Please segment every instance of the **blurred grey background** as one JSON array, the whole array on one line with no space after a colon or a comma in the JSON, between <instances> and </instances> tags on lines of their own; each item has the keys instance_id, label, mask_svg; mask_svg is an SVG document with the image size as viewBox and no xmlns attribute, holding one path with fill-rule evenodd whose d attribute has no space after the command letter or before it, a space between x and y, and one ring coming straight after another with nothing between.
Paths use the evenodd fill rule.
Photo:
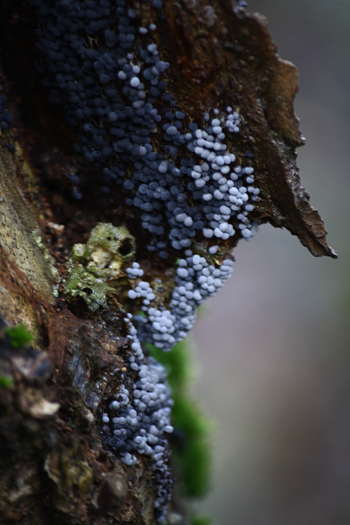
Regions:
<instances>
[{"instance_id":1,"label":"blurred grey background","mask_svg":"<svg viewBox=\"0 0 350 525\"><path fill-rule=\"evenodd\" d=\"M350 240L348 232L350 221L350 0L248 0L248 10L266 15L274 41L282 58L293 62L299 69L300 89L295 106L307 144L299 150L298 163L303 184L311 195L311 204L319 210L329 232L328 240L339 256L338 260L314 258L289 232L264 225L251 243L241 242L235 252L236 260L233 276L197 321L193 336L199 373L194 393L215 423L213 490L198 509L209 513L219 525L350 525L350 282L349 278Z\"/></svg>"}]
</instances>

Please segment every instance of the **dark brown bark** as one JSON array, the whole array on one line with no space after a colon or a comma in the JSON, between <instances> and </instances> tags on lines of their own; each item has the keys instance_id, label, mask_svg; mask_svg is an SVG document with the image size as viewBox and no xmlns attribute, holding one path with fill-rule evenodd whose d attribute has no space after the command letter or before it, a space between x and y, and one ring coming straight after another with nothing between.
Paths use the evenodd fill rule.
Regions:
<instances>
[{"instance_id":1,"label":"dark brown bark","mask_svg":"<svg viewBox=\"0 0 350 525\"><path fill-rule=\"evenodd\" d=\"M2 78L15 118L14 130L0 134L0 310L4 321L0 334L0 376L11 376L14 382L0 389L0 523L42 524L53 523L108 525L116 523L155 524L153 504L157 495L150 459L140 458L139 464L128 468L105 446L98 421L109 398L119 388L119 370L124 369L129 350L122 313L117 308L93 314L82 305L72 308L61 296L69 253L74 243L86 241L88 233L97 222L117 222L122 218L136 238L140 257L154 275L172 275L171 263L155 267L143 248L136 215L125 207L117 193L96 200L93 184L86 185L82 201L76 202L70 196L71 187L65 175L83 167L88 175L91 170L71 150L76 132L65 124L62 109L52 108L46 101L46 94L34 72L35 44L35 18L33 10L24 2L3 2L1 37ZM309 197L300 183L295 150L303 141L292 103L299 86L296 67L279 58L263 17L249 14L227 0L215 1L170 0L165 3L165 17L151 10L148 4L134 4L144 24L157 22L156 40L163 58L171 64L167 81L181 108L191 120L199 120L206 111L220 104L239 107L242 120L241 132L229 143L242 157L248 152L252 155L261 199L253 213L256 219L289 229L314 255L337 257L326 241L326 231L318 213L309 203ZM34 335L33 347L12 348L3 327L23 322ZM224 253L232 250L238 242L235 238L224 242ZM173 498L168 515L179 513L179 503ZM56 298L51 291L57 284L60 296ZM128 380L131 384L136 377L129 372ZM8 144L15 144L15 151L8 148Z\"/></svg>"}]
</instances>

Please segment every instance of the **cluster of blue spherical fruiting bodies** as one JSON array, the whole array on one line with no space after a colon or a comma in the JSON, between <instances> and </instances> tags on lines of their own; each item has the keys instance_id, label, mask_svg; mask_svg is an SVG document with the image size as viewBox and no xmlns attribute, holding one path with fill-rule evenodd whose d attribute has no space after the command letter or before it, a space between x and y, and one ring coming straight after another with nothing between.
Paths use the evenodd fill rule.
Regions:
<instances>
[{"instance_id":1,"label":"cluster of blue spherical fruiting bodies","mask_svg":"<svg viewBox=\"0 0 350 525\"><path fill-rule=\"evenodd\" d=\"M146 340L167 351L187 335L195 319L196 308L221 287L232 271L232 259L227 258L220 264L212 257L218 252L220 243L234 236L251 240L258 226L249 218L260 191L254 185L254 167L239 165L233 152L227 151L226 134L239 133L241 116L229 106L206 113L199 124L192 122L177 104L164 79L170 65L162 59L151 35L157 26L141 27L135 9L129 8L125 0L29 0L35 7L39 21L38 44L42 59L38 66L50 91L51 102L64 103L68 122L80 128L76 150L99 171L102 192L108 193L112 185L120 184L126 205L139 210L141 223L148 240L147 249L162 259L168 259L170 249L179 251L174 289L168 305L160 305L150 283L141 279L143 271L136 262L126 270L129 277L135 279L135 286L128 292L129 300L139 304L145 316L135 317L137 330L131 322L131 314L127 317L133 354L130 358L130 368L139 374L132 392L123 385L102 420L112 447L121 452L124 463L133 464L136 460L134 452L152 455L155 469L167 476L165 433L171 431L170 420L171 399L162 367L143 356L140 339ZM208 252L195 253L194 241L204 241ZM156 9L163 8L160 0L141 0L149 3ZM80 199L79 179L76 175L75 197ZM165 496L159 492L157 506L163 505Z\"/></svg>"},{"instance_id":2,"label":"cluster of blue spherical fruiting bodies","mask_svg":"<svg viewBox=\"0 0 350 525\"><path fill-rule=\"evenodd\" d=\"M122 184L126 204L141 209L141 225L150 233L148 249L155 252L162 258L167 258L169 244L176 250L190 247L193 238L200 234L207 238L227 239L237 233L229 221L234 218L245 238L249 239L256 229L247 218L258 190L251 187L253 168L235 165L235 155L226 151L224 128L233 133L239 131L239 115L229 107L212 119L207 114L208 124L203 130L193 122L186 126L186 114L177 109L172 95L167 92L167 84L161 77L170 65L160 59L156 44L151 41L151 28L138 27L135 11L128 8L124 0L80 1L56 0L51 6L42 0L31 0L37 9L41 27L38 31L38 45L43 58L40 67L45 76L46 85L51 88L51 100L57 102L63 101L66 107L68 121L75 125L79 123L81 132L77 148L87 160L100 168L103 175L103 190L107 192L112 183ZM155 151L152 145L152 136L162 132L162 151Z\"/></svg>"},{"instance_id":3,"label":"cluster of blue spherical fruiting bodies","mask_svg":"<svg viewBox=\"0 0 350 525\"><path fill-rule=\"evenodd\" d=\"M163 307L152 306L152 302L157 300L150 284L146 281L138 281L137 285L128 292L129 299L141 299L144 316L138 318L139 337L149 342L164 350L169 350L178 342L187 336L195 320L197 307L203 303L205 299L214 295L220 289L231 274L233 261L225 258L221 266L217 267L213 264L208 263L205 258L198 255L193 255L191 250L185 250L186 258L177 260L176 285L173 291L168 310ZM126 270L131 278L141 277L143 273L137 262Z\"/></svg>"},{"instance_id":4,"label":"cluster of blue spherical fruiting bodies","mask_svg":"<svg viewBox=\"0 0 350 525\"><path fill-rule=\"evenodd\" d=\"M0 94L0 128L1 130L5 130L12 126L13 122L13 118L10 112L6 107L7 98L4 94ZM0 92L1 90L2 89L0 85Z\"/></svg>"},{"instance_id":5,"label":"cluster of blue spherical fruiting bodies","mask_svg":"<svg viewBox=\"0 0 350 525\"><path fill-rule=\"evenodd\" d=\"M122 383L116 395L103 415L103 429L108 439L110 446L119 452L125 464L132 465L136 463L137 459L134 453L145 454L151 456L153 460L153 467L157 480L157 490L158 496L155 502L155 506L160 520L164 517L166 506L171 494L172 481L167 461L168 449L166 435L172 432L173 428L170 423L171 408L173 404L171 393L166 381L166 373L163 367L151 357L145 358L137 336L137 332L131 321L131 313L124 319L129 327L129 336L133 353L129 358L131 369L138 372L138 378L129 389ZM122 373L121 381L125 379Z\"/></svg>"}]
</instances>

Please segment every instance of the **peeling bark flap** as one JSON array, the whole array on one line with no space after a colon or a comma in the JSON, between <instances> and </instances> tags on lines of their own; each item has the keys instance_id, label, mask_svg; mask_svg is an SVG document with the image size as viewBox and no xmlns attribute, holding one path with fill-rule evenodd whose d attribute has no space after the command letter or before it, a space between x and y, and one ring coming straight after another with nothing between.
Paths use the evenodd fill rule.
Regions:
<instances>
[{"instance_id":1,"label":"peeling bark flap","mask_svg":"<svg viewBox=\"0 0 350 525\"><path fill-rule=\"evenodd\" d=\"M247 13L240 7L232 8L231 2L226 0L208 5L204 2L194 2L190 0L182 0L181 4L169 1L166 6L167 15L165 20L159 22L159 42L172 66L170 70L172 90L179 97L186 112L198 118L211 108L228 105L238 108L243 121L239 135L232 144L234 152L241 151L242 155L252 159L255 170L256 183L261 191L261 201L256 206L257 217L263 222L269 222L274 226L287 228L292 234L297 235L302 244L315 256L325 255L336 258L336 254L326 241L327 232L319 213L309 204L309 196L301 185L296 160L295 148L305 144L299 128L299 120L294 113L293 102L298 89L298 73L295 66L279 57L267 27L266 19L260 15Z\"/></svg>"}]
</instances>

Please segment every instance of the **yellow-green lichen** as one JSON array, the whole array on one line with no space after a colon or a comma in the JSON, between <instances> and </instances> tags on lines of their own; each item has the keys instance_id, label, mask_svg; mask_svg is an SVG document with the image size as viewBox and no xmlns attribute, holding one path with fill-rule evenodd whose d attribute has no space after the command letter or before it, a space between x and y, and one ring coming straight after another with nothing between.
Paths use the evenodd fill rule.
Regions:
<instances>
[{"instance_id":1,"label":"yellow-green lichen","mask_svg":"<svg viewBox=\"0 0 350 525\"><path fill-rule=\"evenodd\" d=\"M100 307L107 307L107 298L116 292L117 280L124 276L124 268L133 258L135 254L135 239L124 226L117 227L109 223L99 223L92 231L86 244L77 244L73 246L70 261L70 274L64 292L68 300L79 298L83 299L91 311L95 311Z\"/></svg>"}]
</instances>

